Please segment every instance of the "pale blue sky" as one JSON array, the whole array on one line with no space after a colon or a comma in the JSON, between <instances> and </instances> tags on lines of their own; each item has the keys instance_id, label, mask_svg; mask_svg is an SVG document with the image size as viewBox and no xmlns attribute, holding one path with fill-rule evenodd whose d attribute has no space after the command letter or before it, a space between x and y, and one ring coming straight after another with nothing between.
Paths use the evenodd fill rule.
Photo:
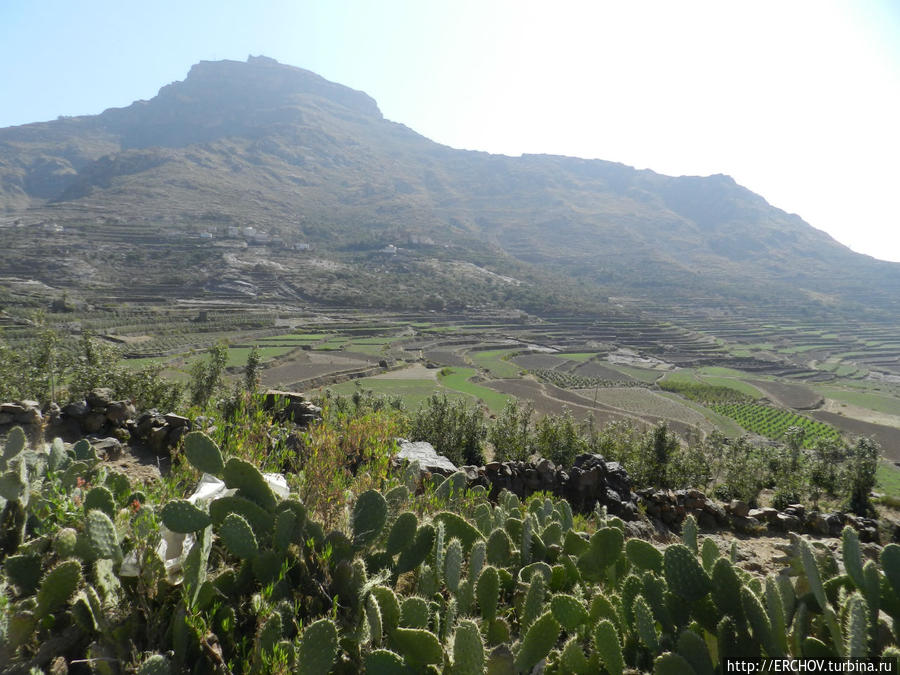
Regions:
<instances>
[{"instance_id":1,"label":"pale blue sky","mask_svg":"<svg viewBox=\"0 0 900 675\"><path fill-rule=\"evenodd\" d=\"M538 152L607 159L672 175L726 173L786 211L794 212L858 251L900 262L900 2L889 0L620 1L436 0L206 1L0 0L0 127L94 112L154 96L161 86L182 78L196 61L266 55L368 93L377 100L385 116L449 146L515 155Z\"/></svg>"}]
</instances>

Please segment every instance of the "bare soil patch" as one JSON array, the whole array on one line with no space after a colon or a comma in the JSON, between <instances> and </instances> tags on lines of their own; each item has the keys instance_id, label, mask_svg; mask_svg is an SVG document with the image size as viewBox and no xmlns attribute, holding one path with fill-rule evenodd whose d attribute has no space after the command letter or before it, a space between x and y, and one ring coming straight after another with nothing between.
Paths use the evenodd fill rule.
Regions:
<instances>
[{"instance_id":1,"label":"bare soil patch","mask_svg":"<svg viewBox=\"0 0 900 675\"><path fill-rule=\"evenodd\" d=\"M423 364L417 363L408 367L383 373L372 377L371 379L406 380L432 380L436 381L439 369L435 368L428 368Z\"/></svg>"},{"instance_id":2,"label":"bare soil patch","mask_svg":"<svg viewBox=\"0 0 900 675\"><path fill-rule=\"evenodd\" d=\"M819 410L809 413L812 417L830 424L841 430L854 435L871 437L880 444L883 456L893 461L900 461L900 429L893 427L867 422L826 411Z\"/></svg>"},{"instance_id":3,"label":"bare soil patch","mask_svg":"<svg viewBox=\"0 0 900 675\"><path fill-rule=\"evenodd\" d=\"M595 377L609 380L626 382L633 380L629 376L619 371L596 362L587 362L579 364L571 370L572 373L583 377Z\"/></svg>"},{"instance_id":4,"label":"bare soil patch","mask_svg":"<svg viewBox=\"0 0 900 675\"><path fill-rule=\"evenodd\" d=\"M436 363L452 367L471 367L471 364L458 352L447 350L430 350L424 352L425 358Z\"/></svg>"},{"instance_id":5,"label":"bare soil patch","mask_svg":"<svg viewBox=\"0 0 900 675\"><path fill-rule=\"evenodd\" d=\"M261 382L265 387L283 386L309 379L356 368L363 369L371 366L371 362L357 358L351 358L330 352L300 352L296 358L263 371L261 375Z\"/></svg>"},{"instance_id":6,"label":"bare soil patch","mask_svg":"<svg viewBox=\"0 0 900 675\"><path fill-rule=\"evenodd\" d=\"M761 380L746 380L751 384L759 389L774 402L780 405L798 410L812 410L821 406L824 401L822 396L808 387L803 385Z\"/></svg>"},{"instance_id":7,"label":"bare soil patch","mask_svg":"<svg viewBox=\"0 0 900 675\"><path fill-rule=\"evenodd\" d=\"M828 412L838 414L865 422L900 428L900 417L858 406L826 398L822 410Z\"/></svg>"}]
</instances>

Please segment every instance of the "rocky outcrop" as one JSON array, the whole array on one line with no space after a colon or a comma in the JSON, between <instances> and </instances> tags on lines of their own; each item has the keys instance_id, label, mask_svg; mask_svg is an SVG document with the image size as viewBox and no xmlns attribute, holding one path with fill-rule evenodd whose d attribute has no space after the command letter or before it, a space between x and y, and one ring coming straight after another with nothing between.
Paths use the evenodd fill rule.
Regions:
<instances>
[{"instance_id":1,"label":"rocky outcrop","mask_svg":"<svg viewBox=\"0 0 900 675\"><path fill-rule=\"evenodd\" d=\"M273 413L276 418L283 420L289 420L300 426L306 426L321 419L321 408L306 400L304 394L297 392L274 390L266 391L264 402L264 409Z\"/></svg>"}]
</instances>

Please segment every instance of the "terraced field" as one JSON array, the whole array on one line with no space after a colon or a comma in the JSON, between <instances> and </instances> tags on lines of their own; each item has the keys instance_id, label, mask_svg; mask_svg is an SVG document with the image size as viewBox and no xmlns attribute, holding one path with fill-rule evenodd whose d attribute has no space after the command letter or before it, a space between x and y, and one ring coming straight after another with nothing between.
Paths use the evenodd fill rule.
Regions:
<instances>
[{"instance_id":1,"label":"terraced field","mask_svg":"<svg viewBox=\"0 0 900 675\"><path fill-rule=\"evenodd\" d=\"M840 434L833 426L786 410L765 405L752 403L734 403L711 406L714 411L733 419L745 429L774 440L783 440L785 432L792 427L802 428L805 432L803 447L811 448L817 439L839 440Z\"/></svg>"}]
</instances>

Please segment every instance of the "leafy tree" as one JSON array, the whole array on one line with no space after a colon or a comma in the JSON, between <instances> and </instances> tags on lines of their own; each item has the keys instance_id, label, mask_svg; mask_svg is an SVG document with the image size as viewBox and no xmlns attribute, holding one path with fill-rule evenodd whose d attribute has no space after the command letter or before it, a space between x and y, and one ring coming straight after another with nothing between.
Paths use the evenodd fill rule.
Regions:
<instances>
[{"instance_id":1,"label":"leafy tree","mask_svg":"<svg viewBox=\"0 0 900 675\"><path fill-rule=\"evenodd\" d=\"M256 392L260 383L260 368L261 358L258 346L254 345L249 353L244 374L244 383L246 391L252 394Z\"/></svg>"},{"instance_id":2,"label":"leafy tree","mask_svg":"<svg viewBox=\"0 0 900 675\"><path fill-rule=\"evenodd\" d=\"M494 459L498 461L514 460L519 461L525 461L533 454L535 445L533 420L534 412L533 402L528 401L524 405L513 400L509 400L501 413L491 426L488 432L488 439L494 447Z\"/></svg>"},{"instance_id":3,"label":"leafy tree","mask_svg":"<svg viewBox=\"0 0 900 675\"><path fill-rule=\"evenodd\" d=\"M567 467L572 465L577 456L588 451L588 443L580 432L571 412L567 408L562 415L547 415L536 423L535 448L538 455L549 458L556 464Z\"/></svg>"},{"instance_id":4,"label":"leafy tree","mask_svg":"<svg viewBox=\"0 0 900 675\"><path fill-rule=\"evenodd\" d=\"M191 370L190 392L192 404L203 407L207 406L210 400L223 386L223 375L227 358L227 344L220 342L209 349L206 359L200 359L193 366Z\"/></svg>"},{"instance_id":5,"label":"leafy tree","mask_svg":"<svg viewBox=\"0 0 900 675\"><path fill-rule=\"evenodd\" d=\"M470 406L462 399L451 400L444 394L435 393L420 406L412 420L410 433L413 440L418 440L430 442L438 452L457 464L471 465L482 464L484 460L482 445L486 435L486 428L482 408L475 406Z\"/></svg>"},{"instance_id":6,"label":"leafy tree","mask_svg":"<svg viewBox=\"0 0 900 675\"><path fill-rule=\"evenodd\" d=\"M866 515L872 511L872 507L869 496L876 483L876 473L879 459L880 449L877 443L868 438L859 438L853 446L848 450L847 461L845 468L845 480L847 503L849 508L858 515Z\"/></svg>"}]
</instances>

